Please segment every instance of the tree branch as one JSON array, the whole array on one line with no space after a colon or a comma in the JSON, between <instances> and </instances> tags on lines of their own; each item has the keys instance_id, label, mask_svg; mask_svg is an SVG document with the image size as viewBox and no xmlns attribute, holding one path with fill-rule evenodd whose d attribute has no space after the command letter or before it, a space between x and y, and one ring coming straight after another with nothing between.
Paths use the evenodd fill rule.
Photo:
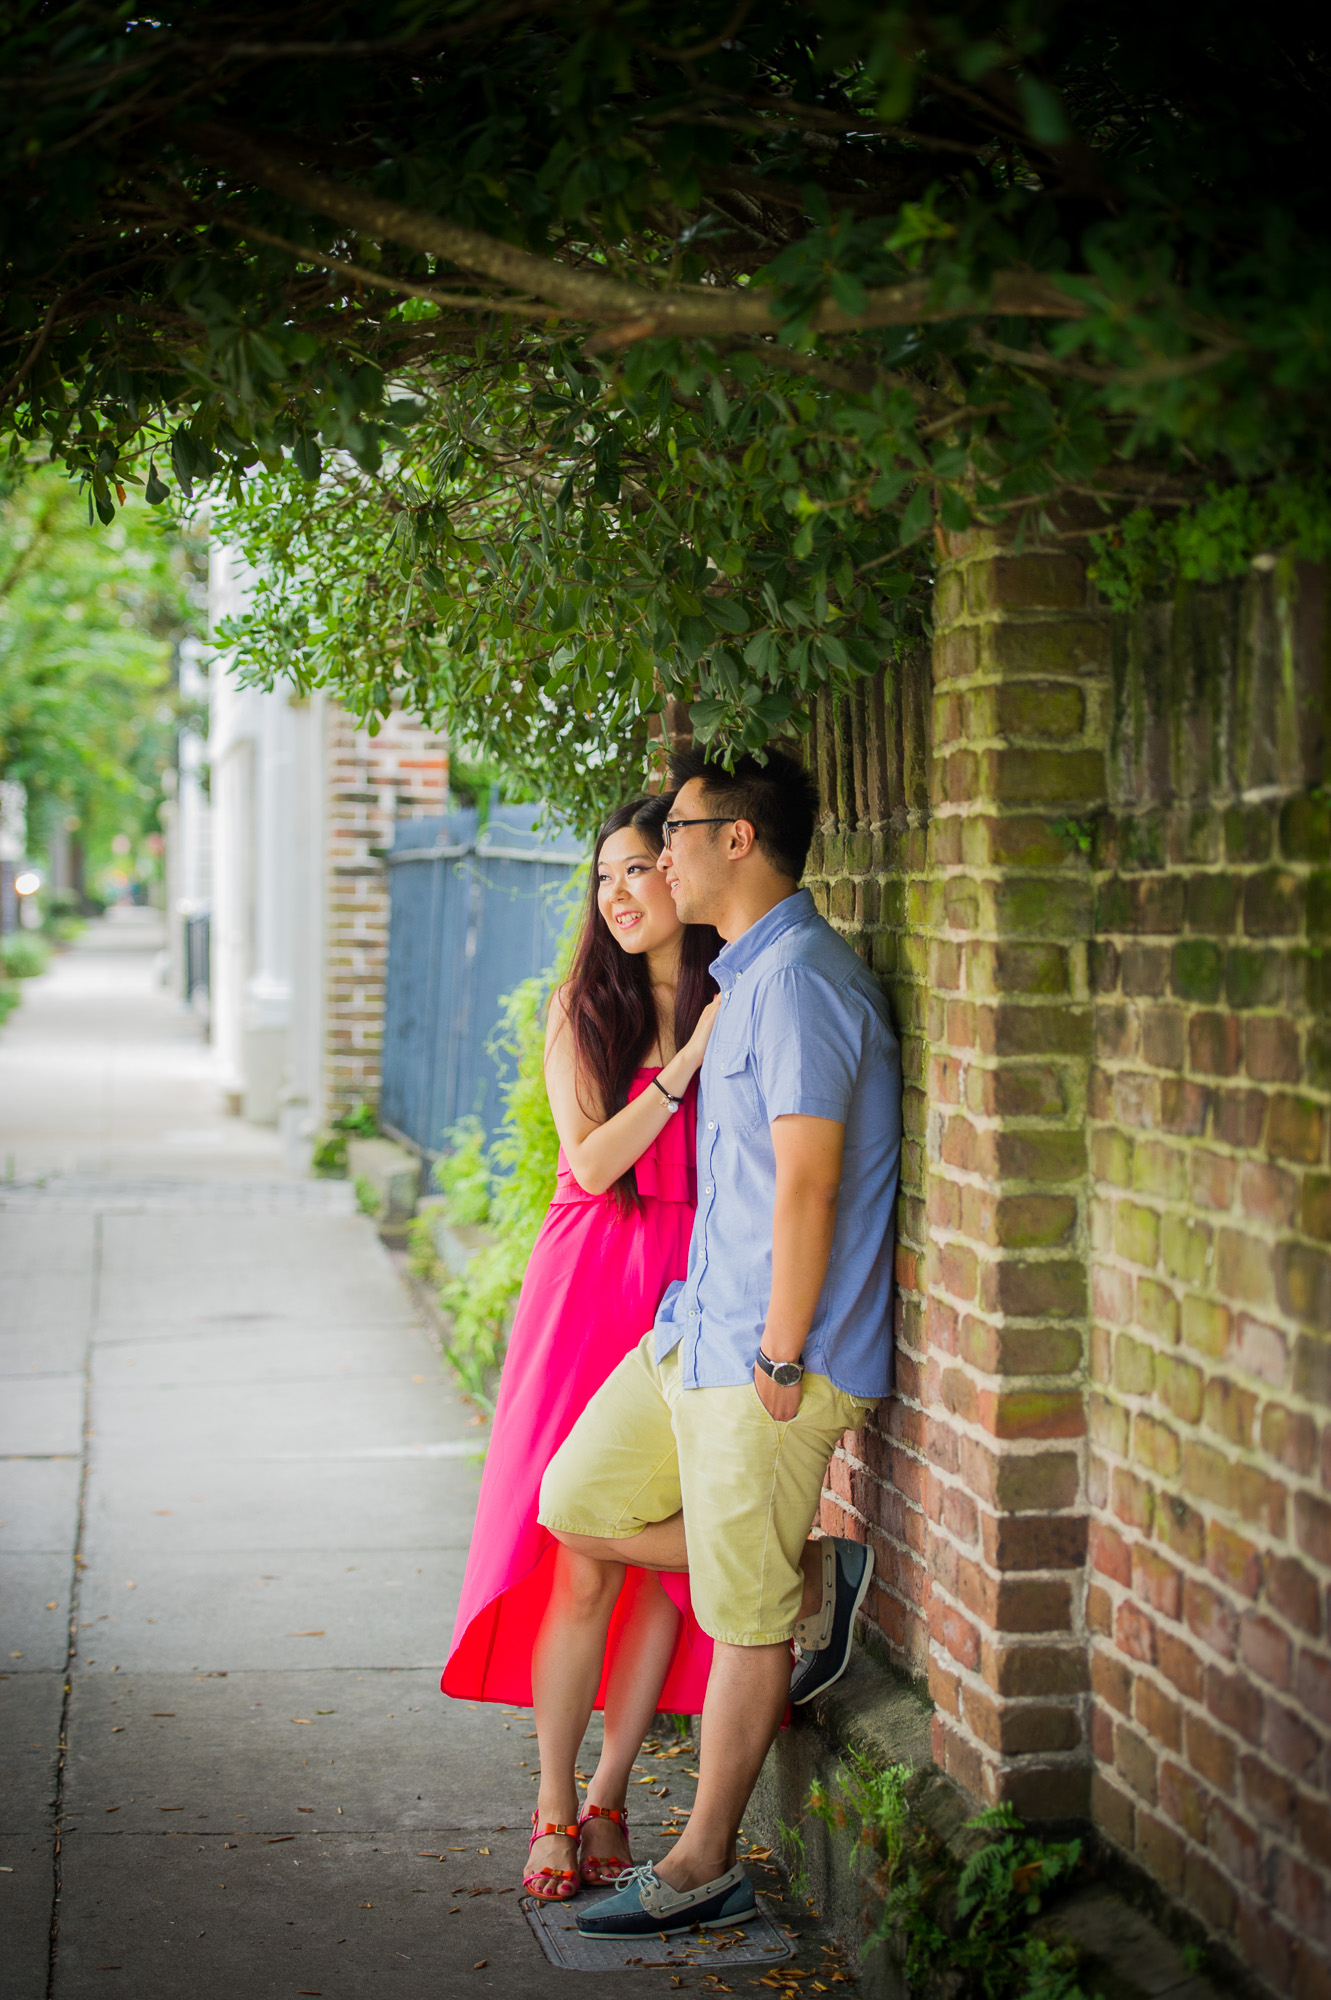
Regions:
<instances>
[{"instance_id":1,"label":"tree branch","mask_svg":"<svg viewBox=\"0 0 1331 2000\"><path fill-rule=\"evenodd\" d=\"M653 291L531 253L445 219L386 200L307 169L240 132L209 122L193 130L190 143L202 157L216 160L287 199L377 239L389 238L424 254L436 256L563 309L566 314L606 328L590 345L621 349L643 338L776 333L776 295L752 285L708 294L707 287ZM867 310L853 315L826 299L807 322L814 332L848 332L884 326L943 322L986 314L1073 319L1082 317L1086 308L1038 272L997 272L987 297L976 296L944 305L936 300L931 280L915 279L867 293Z\"/></svg>"}]
</instances>

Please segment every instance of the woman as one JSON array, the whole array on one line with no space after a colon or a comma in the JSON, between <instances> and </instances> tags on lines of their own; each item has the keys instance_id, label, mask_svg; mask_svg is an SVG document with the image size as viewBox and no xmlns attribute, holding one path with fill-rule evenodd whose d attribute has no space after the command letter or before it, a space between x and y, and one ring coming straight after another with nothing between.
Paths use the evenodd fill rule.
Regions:
<instances>
[{"instance_id":1,"label":"woman","mask_svg":"<svg viewBox=\"0 0 1331 2000\"><path fill-rule=\"evenodd\" d=\"M529 1261L509 1341L450 1657L441 1684L449 1695L534 1705L540 1756L540 1785L524 1889L544 1900L564 1900L580 1886L612 1881L631 1863L624 1806L631 1767L658 1706L700 1713L712 1648L689 1612L687 1581L627 1568L622 1581L559 1546L535 1518L542 1472L592 1395L651 1324L666 1284L684 1275L695 1202L696 1077L718 1005L708 969L721 941L711 928L681 926L657 860L669 799L636 800L614 811L597 837L584 916L570 976L551 1001L545 1048L546 1083L561 1147L555 1196ZM580 1813L575 1768L579 1746L595 1705L605 1708L603 1750ZM605 1590L619 1591L601 1669Z\"/></svg>"}]
</instances>

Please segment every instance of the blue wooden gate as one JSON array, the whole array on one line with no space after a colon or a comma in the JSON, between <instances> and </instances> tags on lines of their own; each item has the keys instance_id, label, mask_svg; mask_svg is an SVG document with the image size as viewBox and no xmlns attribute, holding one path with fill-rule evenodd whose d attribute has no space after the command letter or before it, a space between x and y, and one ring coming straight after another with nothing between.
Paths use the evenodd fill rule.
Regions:
<instances>
[{"instance_id":1,"label":"blue wooden gate","mask_svg":"<svg viewBox=\"0 0 1331 2000\"><path fill-rule=\"evenodd\" d=\"M571 876L585 856L574 835L528 806L495 806L478 836L475 811L401 822L387 861L390 873L390 922L379 1118L383 1128L430 1156L440 1152L447 1129L464 1115L477 1115L489 1137L499 1125L504 1068L488 1046L500 1019L501 999L524 979L550 969L570 908Z\"/></svg>"}]
</instances>

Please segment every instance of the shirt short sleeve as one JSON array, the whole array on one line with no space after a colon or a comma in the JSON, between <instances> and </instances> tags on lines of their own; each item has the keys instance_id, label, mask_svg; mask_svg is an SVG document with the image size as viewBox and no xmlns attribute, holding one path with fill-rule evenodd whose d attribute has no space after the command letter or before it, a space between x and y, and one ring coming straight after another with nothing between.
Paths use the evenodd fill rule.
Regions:
<instances>
[{"instance_id":1,"label":"shirt short sleeve","mask_svg":"<svg viewBox=\"0 0 1331 2000\"><path fill-rule=\"evenodd\" d=\"M770 1121L789 1115L806 1115L846 1123L861 1063L864 1043L865 1009L863 999L804 964L780 968L764 980L754 1002L752 1021L752 1060Z\"/></svg>"}]
</instances>

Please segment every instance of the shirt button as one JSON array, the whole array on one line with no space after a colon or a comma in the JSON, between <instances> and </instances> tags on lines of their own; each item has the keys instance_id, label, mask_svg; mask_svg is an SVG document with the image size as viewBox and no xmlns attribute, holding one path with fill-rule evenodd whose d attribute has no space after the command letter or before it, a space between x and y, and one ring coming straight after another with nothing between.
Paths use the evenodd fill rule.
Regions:
<instances>
[{"instance_id":1,"label":"shirt button","mask_svg":"<svg viewBox=\"0 0 1331 2000\"><path fill-rule=\"evenodd\" d=\"M713 1184L706 1184L704 1191L706 1194L710 1195L714 1190Z\"/></svg>"},{"instance_id":2,"label":"shirt button","mask_svg":"<svg viewBox=\"0 0 1331 2000\"><path fill-rule=\"evenodd\" d=\"M697 1309L691 1308L688 1312L688 1317L691 1319L696 1319L698 1315Z\"/></svg>"},{"instance_id":3,"label":"shirt button","mask_svg":"<svg viewBox=\"0 0 1331 2000\"><path fill-rule=\"evenodd\" d=\"M716 1126L714 1121L708 1121L707 1128L710 1131L716 1130Z\"/></svg>"}]
</instances>

